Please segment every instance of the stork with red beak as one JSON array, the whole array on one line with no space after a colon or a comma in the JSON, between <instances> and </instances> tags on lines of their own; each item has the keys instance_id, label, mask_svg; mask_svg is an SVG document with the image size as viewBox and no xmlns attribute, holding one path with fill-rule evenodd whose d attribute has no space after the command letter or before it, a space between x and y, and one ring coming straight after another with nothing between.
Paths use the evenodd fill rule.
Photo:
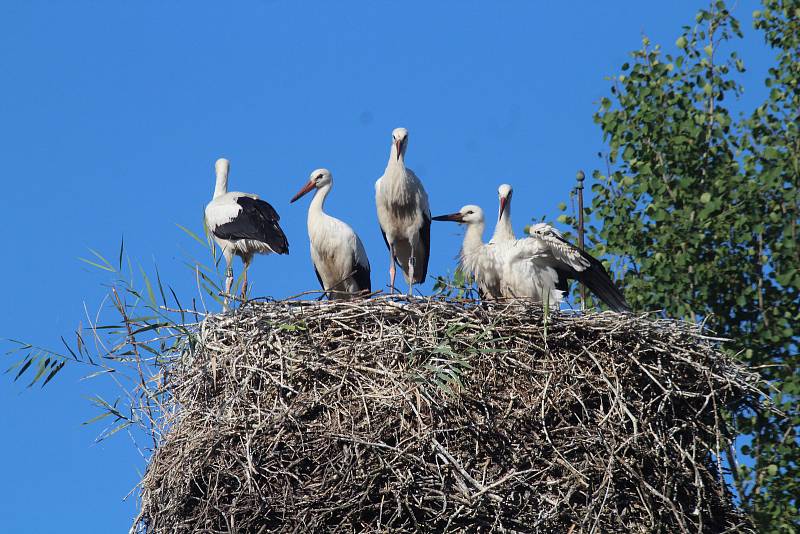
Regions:
<instances>
[{"instance_id":1,"label":"stork with red beak","mask_svg":"<svg viewBox=\"0 0 800 534\"><path fill-rule=\"evenodd\" d=\"M360 239L350 226L338 219L328 215L324 211L325 200L332 187L333 181L331 172L326 169L317 169L311 173L309 180L306 184L290 201L292 203L311 191L316 190L314 197L309 205L307 222L312 262L319 283L330 299L348 299L371 291L370 266L364 247Z\"/></svg>"},{"instance_id":2,"label":"stork with red beak","mask_svg":"<svg viewBox=\"0 0 800 534\"><path fill-rule=\"evenodd\" d=\"M389 252L390 268L390 291L394 292L396 271L395 264L399 265L405 276L408 286L408 295L412 294L414 283L424 283L427 273L430 250L430 228L431 218L427 194L420 180L411 169L406 167L404 159L408 144L408 131L404 128L397 128L392 133L392 142L389 160L383 175L375 182L377 215L381 230Z\"/></svg>"}]
</instances>

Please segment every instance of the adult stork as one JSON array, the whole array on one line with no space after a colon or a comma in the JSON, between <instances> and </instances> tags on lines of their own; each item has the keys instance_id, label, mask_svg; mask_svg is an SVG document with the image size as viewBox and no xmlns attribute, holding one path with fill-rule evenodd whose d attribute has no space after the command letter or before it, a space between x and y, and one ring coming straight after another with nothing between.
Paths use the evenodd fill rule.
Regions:
<instances>
[{"instance_id":1,"label":"adult stork","mask_svg":"<svg viewBox=\"0 0 800 534\"><path fill-rule=\"evenodd\" d=\"M399 265L405 276L408 286L408 295L412 294L413 284L424 282L426 277L430 250L430 228L431 218L427 194L420 180L413 171L405 166L404 158L408 144L408 131L404 128L398 128L392 131L392 142L389 160L383 175L375 182L377 217L390 255L390 291L394 292L396 271L395 262Z\"/></svg>"},{"instance_id":2,"label":"adult stork","mask_svg":"<svg viewBox=\"0 0 800 534\"><path fill-rule=\"evenodd\" d=\"M482 299L491 298L496 299L502 297L501 276L500 268L496 255L496 246L492 243L487 244L483 242L483 235L485 227L483 210L479 207L474 205L466 205L458 212L451 214L432 217L433 221L453 221L467 225L460 254L460 265L462 269L475 279Z\"/></svg>"},{"instance_id":3,"label":"adult stork","mask_svg":"<svg viewBox=\"0 0 800 534\"><path fill-rule=\"evenodd\" d=\"M247 271L254 255L271 253L288 254L288 242L279 224L280 217L271 205L254 194L238 192L228 192L229 160L221 158L215 162L216 181L213 199L205 207L205 223L214 240L221 249L226 262L225 295L222 308L228 310L228 299L233 281L232 261L234 256L239 256L243 262L242 298L246 298L247 282Z\"/></svg>"},{"instance_id":4,"label":"adult stork","mask_svg":"<svg viewBox=\"0 0 800 534\"><path fill-rule=\"evenodd\" d=\"M312 190L317 189L308 209L307 223L312 261L317 278L322 288L327 294L329 299L347 299L362 293L369 293L371 289L369 262L361 240L351 227L342 221L329 215L324 212L324 204L333 184L332 173L326 169L317 169L311 173L309 180L289 202L294 202Z\"/></svg>"}]
</instances>

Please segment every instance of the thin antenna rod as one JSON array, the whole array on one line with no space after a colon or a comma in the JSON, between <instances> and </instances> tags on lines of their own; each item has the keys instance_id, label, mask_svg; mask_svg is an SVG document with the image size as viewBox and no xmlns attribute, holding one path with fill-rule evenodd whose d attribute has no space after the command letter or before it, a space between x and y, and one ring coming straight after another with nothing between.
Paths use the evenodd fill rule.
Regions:
<instances>
[{"instance_id":1,"label":"thin antenna rod","mask_svg":"<svg viewBox=\"0 0 800 534\"><path fill-rule=\"evenodd\" d=\"M583 171L579 170L576 177L577 179L577 187L576 185L578 200L578 245L581 250L584 250L584 219L583 194L585 175ZM586 304L586 289L583 283L580 284L581 304L581 310L585 312Z\"/></svg>"}]
</instances>

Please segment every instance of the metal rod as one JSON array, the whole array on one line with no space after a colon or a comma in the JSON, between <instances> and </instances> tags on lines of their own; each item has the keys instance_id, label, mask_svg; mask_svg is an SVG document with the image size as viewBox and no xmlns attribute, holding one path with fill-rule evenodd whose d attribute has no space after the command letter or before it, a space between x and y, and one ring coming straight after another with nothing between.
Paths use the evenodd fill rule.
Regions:
<instances>
[{"instance_id":1,"label":"metal rod","mask_svg":"<svg viewBox=\"0 0 800 534\"><path fill-rule=\"evenodd\" d=\"M578 199L578 245L581 250L584 250L584 217L583 194L585 175L581 169L577 174L577 185L576 187ZM580 284L581 306L581 310L585 310L586 306L586 288L582 283Z\"/></svg>"}]
</instances>

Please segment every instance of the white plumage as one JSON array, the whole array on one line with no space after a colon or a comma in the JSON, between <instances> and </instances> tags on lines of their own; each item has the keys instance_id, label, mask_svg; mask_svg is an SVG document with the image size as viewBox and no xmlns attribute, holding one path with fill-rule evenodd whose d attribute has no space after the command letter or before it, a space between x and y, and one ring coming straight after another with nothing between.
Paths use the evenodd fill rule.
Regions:
<instances>
[{"instance_id":1,"label":"white plumage","mask_svg":"<svg viewBox=\"0 0 800 534\"><path fill-rule=\"evenodd\" d=\"M497 257L501 273L501 292L503 297L528 299L539 304L547 303L554 308L559 308L565 292L557 288L559 280L557 271L542 260L549 254L544 242L530 238L518 240L514 239L497 242Z\"/></svg>"},{"instance_id":2,"label":"white plumage","mask_svg":"<svg viewBox=\"0 0 800 534\"><path fill-rule=\"evenodd\" d=\"M324 212L324 202L333 185L332 174L326 169L317 169L311 173L309 181L290 201L294 202L313 189L317 190L309 206L307 222L312 262L320 284L331 299L340 299L351 298L359 293L371 291L370 266L363 244L351 227L342 221L329 215Z\"/></svg>"},{"instance_id":3,"label":"white plumage","mask_svg":"<svg viewBox=\"0 0 800 534\"><path fill-rule=\"evenodd\" d=\"M205 222L207 230L222 251L226 262L226 270L225 293L229 296L233 281L232 256L240 256L244 265L242 291L242 298L246 298L247 282L247 270L255 253L266 254L273 253L288 254L288 242L278 223L280 218L272 206L254 194L238 192L228 192L229 160L221 158L215 162L216 181L213 199L205 208ZM228 299L226 295L223 305L224 309L228 309Z\"/></svg>"},{"instance_id":4,"label":"white plumage","mask_svg":"<svg viewBox=\"0 0 800 534\"><path fill-rule=\"evenodd\" d=\"M576 279L584 284L614 311L629 311L628 306L622 294L616 287L601 263L590 255L566 241L560 232L548 224L540 223L529 226L529 238L515 239L511 222L511 198L513 191L510 185L502 184L499 189L500 208L493 241L496 246L496 257L501 269L501 294L507 298L527 298L539 303L548 302L556 308L568 291L568 279Z\"/></svg>"},{"instance_id":5,"label":"white plumage","mask_svg":"<svg viewBox=\"0 0 800 534\"><path fill-rule=\"evenodd\" d=\"M394 292L395 278L395 261L399 265L404 274L409 287L408 292L412 294L413 284L424 282L426 277L430 250L430 212L427 194L419 178L405 166L404 157L408 143L408 131L404 128L396 128L392 134L392 144L389 161L383 175L375 182L377 216L390 256L390 289Z\"/></svg>"},{"instance_id":6,"label":"white plumage","mask_svg":"<svg viewBox=\"0 0 800 534\"><path fill-rule=\"evenodd\" d=\"M500 281L500 295L505 298L526 298L538 303L548 302L552 307L558 308L563 297L563 292L555 288L558 281L557 272L552 268L537 262L538 257L545 252L532 246L532 244L516 239L511 220L511 201L514 189L508 184L501 184L498 188L498 198L499 202L498 217L491 243L495 246L495 255Z\"/></svg>"}]
</instances>

